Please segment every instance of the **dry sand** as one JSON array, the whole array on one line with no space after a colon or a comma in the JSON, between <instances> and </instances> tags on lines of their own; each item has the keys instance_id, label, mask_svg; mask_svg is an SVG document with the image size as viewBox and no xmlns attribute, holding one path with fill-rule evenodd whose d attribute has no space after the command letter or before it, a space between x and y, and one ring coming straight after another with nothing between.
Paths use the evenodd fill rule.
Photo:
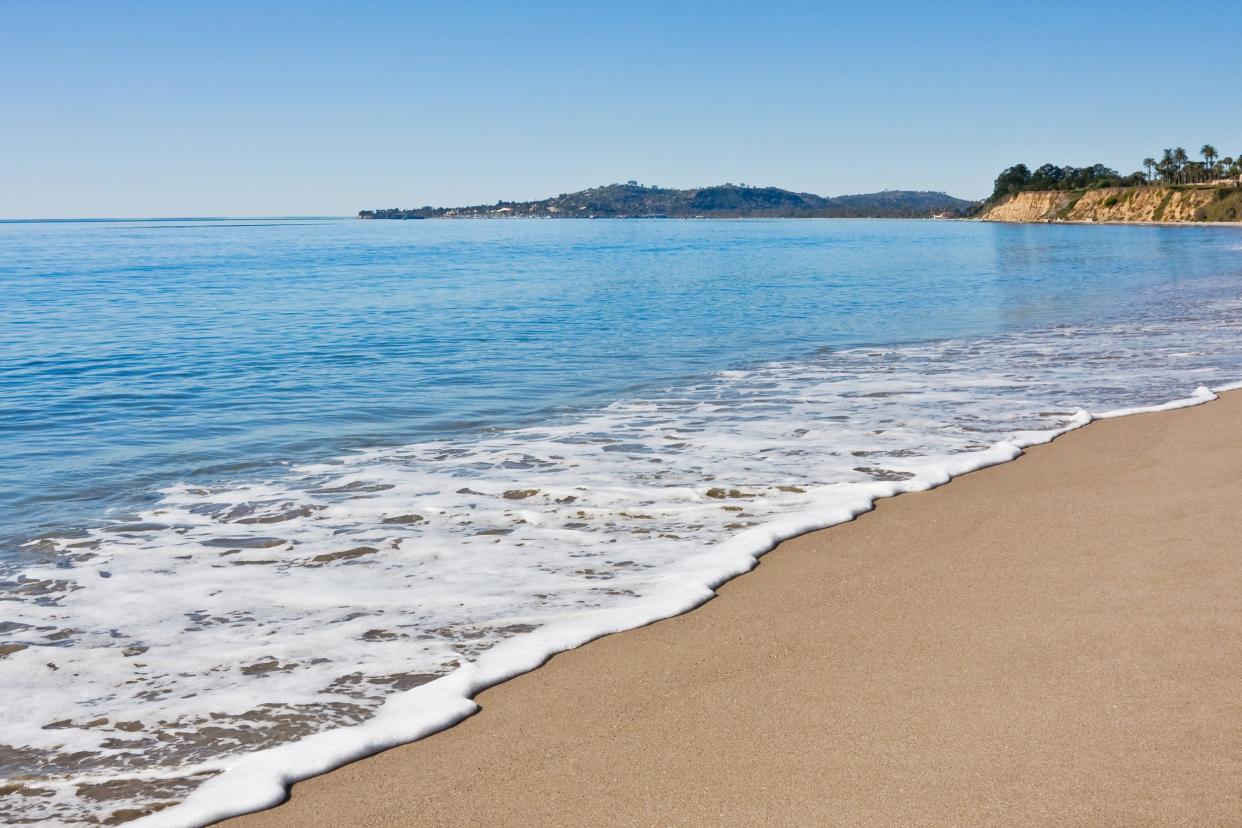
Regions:
<instances>
[{"instance_id":1,"label":"dry sand","mask_svg":"<svg viewBox=\"0 0 1242 828\"><path fill-rule=\"evenodd\" d=\"M857 521L788 541L699 610L554 657L545 667L481 694L482 713L447 731L295 786L287 805L229 823L241 826L600 825L1240 825L1242 815L1242 391L1207 406L1095 423L1006 465L967 475L938 490L891 499Z\"/></svg>"}]
</instances>

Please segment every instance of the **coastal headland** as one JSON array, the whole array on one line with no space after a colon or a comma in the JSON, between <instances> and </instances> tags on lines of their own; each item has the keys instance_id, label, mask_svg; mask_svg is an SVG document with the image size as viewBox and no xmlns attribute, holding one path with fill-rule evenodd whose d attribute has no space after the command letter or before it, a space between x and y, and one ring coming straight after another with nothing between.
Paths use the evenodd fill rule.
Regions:
<instances>
[{"instance_id":1,"label":"coastal headland","mask_svg":"<svg viewBox=\"0 0 1242 828\"><path fill-rule=\"evenodd\" d=\"M1137 187L1104 187L1096 189L1071 191L1049 190L1015 192L988 203L976 218L987 221L1010 222L1170 223L1242 222L1242 186L1228 185L1213 186L1207 185L1154 185Z\"/></svg>"},{"instance_id":2,"label":"coastal headland","mask_svg":"<svg viewBox=\"0 0 1242 828\"><path fill-rule=\"evenodd\" d=\"M1237 540L1242 534L1236 482L1242 474L1242 391L1206 405L1095 422L1009 463L969 474L931 491L897 496L852 522L783 542L752 572L721 587L718 598L692 612L556 655L542 668L481 693L482 712L449 730L296 785L288 804L226 823L232 826L435 825L998 825L1219 825L1235 823L1242 806L1242 725L1236 693L1242 678L1242 579Z\"/></svg>"},{"instance_id":3,"label":"coastal headland","mask_svg":"<svg viewBox=\"0 0 1242 828\"><path fill-rule=\"evenodd\" d=\"M1222 156L1212 144L1204 144L1200 150L1203 161L1192 160L1184 148L1164 148L1159 158L1152 156L1142 159L1142 169L1125 176L1101 163L1083 167L1046 163L1033 170L1021 162L1005 169L995 179L993 192L973 216L986 221L1015 222L1120 223L1157 223L1172 224L1242 222L1242 156Z\"/></svg>"}]
</instances>

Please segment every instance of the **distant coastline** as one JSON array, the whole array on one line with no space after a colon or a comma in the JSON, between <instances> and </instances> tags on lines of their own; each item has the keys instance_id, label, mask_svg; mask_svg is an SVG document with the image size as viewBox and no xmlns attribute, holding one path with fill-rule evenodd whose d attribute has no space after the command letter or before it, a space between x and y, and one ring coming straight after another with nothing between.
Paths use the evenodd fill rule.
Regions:
<instances>
[{"instance_id":1,"label":"distant coastline","mask_svg":"<svg viewBox=\"0 0 1242 828\"><path fill-rule=\"evenodd\" d=\"M364 210L358 213L359 219L498 218L788 218L956 218L968 216L979 208L979 202L956 198L941 192L917 191L895 191L828 197L770 187L752 187L730 184L686 190L650 187L631 181L624 184L612 184L535 201L499 201L491 205Z\"/></svg>"}]
</instances>

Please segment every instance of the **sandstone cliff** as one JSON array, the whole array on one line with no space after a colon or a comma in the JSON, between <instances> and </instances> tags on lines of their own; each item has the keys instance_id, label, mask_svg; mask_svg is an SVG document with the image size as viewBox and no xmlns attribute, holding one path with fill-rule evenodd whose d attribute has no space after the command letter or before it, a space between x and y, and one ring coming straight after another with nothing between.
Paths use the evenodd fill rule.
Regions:
<instances>
[{"instance_id":1,"label":"sandstone cliff","mask_svg":"<svg viewBox=\"0 0 1242 828\"><path fill-rule=\"evenodd\" d=\"M980 220L1006 222L1106 222L1113 223L1168 222L1172 223L1242 221L1242 186L1197 187L1145 186L1124 188L1104 188L1086 191L1043 191L1021 192L1007 196L988 206L977 216Z\"/></svg>"}]
</instances>

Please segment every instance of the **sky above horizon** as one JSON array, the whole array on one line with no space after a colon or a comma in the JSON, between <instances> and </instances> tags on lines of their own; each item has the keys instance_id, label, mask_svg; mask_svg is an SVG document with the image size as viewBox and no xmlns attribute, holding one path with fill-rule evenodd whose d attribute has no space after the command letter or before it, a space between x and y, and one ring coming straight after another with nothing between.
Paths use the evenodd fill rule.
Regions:
<instances>
[{"instance_id":1,"label":"sky above horizon","mask_svg":"<svg viewBox=\"0 0 1242 828\"><path fill-rule=\"evenodd\" d=\"M631 178L652 186L687 187L733 182L834 195L892 189L942 190L963 198L983 198L999 170L1014 163L1105 164L1128 173L1164 147L1214 145L1222 155L1242 155L1242 51L1234 42L1242 24L1242 2L1205 2L1171 13L1167 4L1090 2L885 4L684 2L418 4L367 2L184 3L0 0L0 218L246 215L348 215L365 208L471 204L538 198Z\"/></svg>"}]
</instances>

